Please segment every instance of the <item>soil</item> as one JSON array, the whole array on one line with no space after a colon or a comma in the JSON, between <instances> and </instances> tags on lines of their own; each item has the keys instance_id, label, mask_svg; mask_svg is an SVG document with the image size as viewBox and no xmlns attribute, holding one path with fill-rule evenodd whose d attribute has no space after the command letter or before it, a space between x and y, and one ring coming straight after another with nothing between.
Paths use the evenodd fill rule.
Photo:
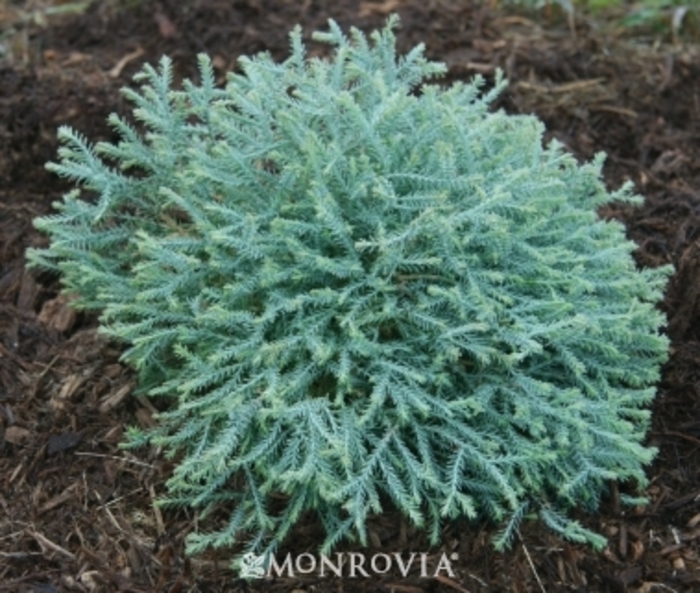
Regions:
<instances>
[{"instance_id":1,"label":"soil","mask_svg":"<svg viewBox=\"0 0 700 593\"><path fill-rule=\"evenodd\" d=\"M606 36L589 21L577 19L575 32L555 13L547 19L502 12L472 0L387 0L382 2L261 0L96 0L83 12L49 18L49 7L71 7L64 2L0 3L0 41L6 42L0 63L0 506L0 590L49 593L59 591L119 592L246 591L545 592L700 592L700 51L691 45L641 42ZM110 112L129 113L119 90L145 62L155 63L163 53L174 58L176 77L196 77L196 53L211 54L222 80L240 55L266 50L281 60L287 53L290 26L300 22L306 34L325 27L328 18L366 30L381 27L390 11L399 12L402 24L398 37L402 52L424 41L429 57L449 64L448 82L481 74L491 80L496 66L505 70L511 84L499 104L511 113L535 113L546 123L548 138L557 138L584 161L603 150L608 154L604 176L612 189L629 179L644 198L643 207L607 207L600 215L620 219L637 245L636 258L640 266L674 265L675 271L661 307L667 314L672 353L658 388L649 440L660 452L648 470L647 506L622 506L616 485L595 515L581 515L580 522L610 539L603 552L566 542L541 525L527 521L511 550L496 554L489 542L496 528L485 524L446 524L439 547L433 547L391 511L371 521L372 544L364 553L426 551L433 566L441 554L455 555L454 575L422 576L416 570L352 579L308 575L245 582L229 567L230 549L188 558L183 541L199 524L190 511L157 508L153 501L163 495L172 464L157 450L126 451L119 448L126 426L153 423L151 402L135 395L135 374L119 362L120 348L96 335L96 317L73 312L60 294L56 277L25 270L25 249L47 241L32 227L32 218L47 213L70 185L45 170L44 164L57 156L56 128L68 124L91 140L114 139L105 121ZM311 522L299 526L284 552L315 552L320 542L317 526Z\"/></svg>"}]
</instances>

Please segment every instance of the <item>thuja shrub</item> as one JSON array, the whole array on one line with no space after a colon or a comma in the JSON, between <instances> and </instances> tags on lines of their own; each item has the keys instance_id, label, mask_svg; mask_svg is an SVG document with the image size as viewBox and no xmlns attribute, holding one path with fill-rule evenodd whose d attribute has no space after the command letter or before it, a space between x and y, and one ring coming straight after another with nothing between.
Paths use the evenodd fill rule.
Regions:
<instances>
[{"instance_id":1,"label":"thuja shrub","mask_svg":"<svg viewBox=\"0 0 700 593\"><path fill-rule=\"evenodd\" d=\"M37 219L36 226L51 237L50 247L30 252L32 264L58 271L81 307L100 311L103 331L129 345L123 357L138 371L142 393L165 400L155 429L129 432L129 444L155 443L177 459L167 501L203 511L229 510L230 519L190 538L190 552L239 543L257 551L274 549L304 515L315 514L326 529L325 551L346 537L365 542L368 516L394 507L437 540L444 522L461 517L498 522L497 546L509 543L523 517L536 516L569 539L601 545L604 540L571 518L572 508L595 509L610 480L645 484L644 467L655 453L643 444L654 387L668 348L657 309L668 269L636 269L621 223L599 219L595 208L612 200L637 201L627 187L610 194L601 180L602 156L582 166L556 142L543 146L543 125L533 116L511 116L490 108L505 82L484 93L481 79L444 88L423 81L444 72L446 66L426 60L422 46L397 57L392 20L368 38L355 29L347 38L335 23L315 38L336 46L332 59L307 59L299 28L291 34L291 56L280 65L265 54L240 60L241 74L230 74L226 88L217 88L209 59L200 57L201 82L172 89L169 59L139 73L140 91L127 90L139 128L114 115L110 120L122 141L92 146L75 131L61 128L60 162L49 167L79 186L56 205L58 213Z\"/></svg>"}]
</instances>

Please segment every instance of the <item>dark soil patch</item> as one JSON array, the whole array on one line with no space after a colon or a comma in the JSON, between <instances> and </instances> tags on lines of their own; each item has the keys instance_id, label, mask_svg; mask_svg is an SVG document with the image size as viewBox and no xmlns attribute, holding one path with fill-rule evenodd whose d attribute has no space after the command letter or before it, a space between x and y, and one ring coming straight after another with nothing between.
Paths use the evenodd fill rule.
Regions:
<instances>
[{"instance_id":1,"label":"dark soil patch","mask_svg":"<svg viewBox=\"0 0 700 593\"><path fill-rule=\"evenodd\" d=\"M544 30L524 17L504 17L467 0L401 0L384 2L253 0L132 1L98 0L84 14L51 21L47 28L31 28L23 53L28 63L0 65L0 507L0 591L385 591L638 592L700 590L700 227L700 51L680 47L640 47L602 38L581 22L576 40L567 29ZM490 526L459 524L445 526L441 547L430 552L429 567L444 553L457 555L454 577L424 578L415 569L406 578L397 571L365 579L302 578L244 583L229 569L226 553L186 558L183 539L196 525L188 511L155 510L153 500L162 494L171 466L155 451L124 452L118 448L125 426L153 422L150 402L133 396L134 375L119 363L119 348L96 337L94 317L73 313L58 294L56 278L25 271L24 250L44 241L30 223L69 187L43 168L56 155L56 127L69 124L93 141L111 137L105 121L109 112L128 110L117 92L145 62L155 63L163 53L174 57L177 77L196 77L196 53L210 53L221 76L236 65L236 57L268 49L277 59L286 56L288 29L300 22L306 33L325 27L327 18L365 29L378 28L392 9L401 14L400 46L403 51L424 40L430 57L449 63L449 80L467 79L479 72L490 77L497 66L505 70L512 84L500 103L511 112L537 113L546 123L548 132L585 160L602 149L609 154L605 172L612 188L630 179L645 198L643 208L609 207L601 214L622 220L636 244L639 265L673 264L677 268L662 306L668 315L672 350L654 406L654 423L649 439L661 451L649 471L648 506L628 510L620 505L616 488L595 516L580 517L584 525L609 536L609 547L601 553L562 541L540 525L526 524L514 549L502 555L492 551ZM372 547L362 552L430 551L426 541L390 512L371 523ZM288 547L295 554L317 550L319 529L311 523L298 528ZM9 12L0 11L0 32L9 27Z\"/></svg>"}]
</instances>

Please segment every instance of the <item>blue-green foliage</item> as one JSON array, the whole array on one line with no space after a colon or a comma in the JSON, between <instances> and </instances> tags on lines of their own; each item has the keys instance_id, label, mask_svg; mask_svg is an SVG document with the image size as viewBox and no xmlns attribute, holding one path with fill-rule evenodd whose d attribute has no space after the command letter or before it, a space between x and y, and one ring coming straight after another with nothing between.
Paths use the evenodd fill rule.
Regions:
<instances>
[{"instance_id":1,"label":"blue-green foliage","mask_svg":"<svg viewBox=\"0 0 700 593\"><path fill-rule=\"evenodd\" d=\"M143 391L172 400L153 431L129 433L132 445L152 441L182 459L168 484L172 502L209 510L231 508L231 520L216 531L191 538L190 551L244 541L253 549L277 545L306 511L315 511L327 529L326 551L346 536L365 540L367 515L381 512L389 501L437 540L442 522L455 517L490 518L505 526L497 544L507 544L523 517L534 512L569 538L600 544L602 539L566 517L572 507L595 508L608 480L646 481L643 468L654 452L641 444L668 341L658 333L663 317L655 308L669 270L636 270L622 224L597 218L596 207L613 199L633 200L627 188L610 195L601 181L601 158L581 166L556 143L542 147L543 125L533 117L490 112L489 106L505 82L483 95L480 80L444 89L421 81L444 72L445 66L425 60L421 46L401 58L395 54L394 21L368 39L355 29L347 39L335 23L319 39L337 46L333 60L307 59L298 28L291 34L292 55L280 65L266 55L241 59L242 74L231 75L225 89L217 88L209 60L201 56L201 83L171 89L171 61L142 70L140 92L126 91L145 134L114 115L111 122L123 141L92 147L74 131L62 128L61 161L49 168L83 188L66 196L56 214L36 220L37 227L52 236L51 247L31 252L31 262L61 272L66 291L80 295L82 307L101 310L103 331L130 344L124 358L139 371Z\"/></svg>"}]
</instances>

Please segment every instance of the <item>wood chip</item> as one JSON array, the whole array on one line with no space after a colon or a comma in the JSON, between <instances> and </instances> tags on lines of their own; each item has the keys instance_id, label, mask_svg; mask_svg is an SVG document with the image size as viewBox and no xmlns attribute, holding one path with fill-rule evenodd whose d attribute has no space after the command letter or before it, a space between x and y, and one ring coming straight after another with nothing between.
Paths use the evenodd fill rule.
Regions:
<instances>
[{"instance_id":1,"label":"wood chip","mask_svg":"<svg viewBox=\"0 0 700 593\"><path fill-rule=\"evenodd\" d=\"M38 317L39 321L46 325L50 329L60 332L68 332L75 324L77 315L75 310L70 306L71 300L64 295L60 296L45 302Z\"/></svg>"},{"instance_id":2,"label":"wood chip","mask_svg":"<svg viewBox=\"0 0 700 593\"><path fill-rule=\"evenodd\" d=\"M35 539L43 551L45 556L50 552L54 552L62 555L74 561L77 558L72 553L50 540L42 534L37 532L28 531L28 534Z\"/></svg>"},{"instance_id":3,"label":"wood chip","mask_svg":"<svg viewBox=\"0 0 700 593\"><path fill-rule=\"evenodd\" d=\"M122 57L112 69L107 72L107 75L111 78L118 78L121 74L124 68L131 62L141 57L146 52L140 47L134 51Z\"/></svg>"},{"instance_id":4,"label":"wood chip","mask_svg":"<svg viewBox=\"0 0 700 593\"><path fill-rule=\"evenodd\" d=\"M79 485L79 483L74 483L66 489L59 495L48 501L39 508L39 513L41 514L55 509L69 501L75 498L75 491Z\"/></svg>"},{"instance_id":5,"label":"wood chip","mask_svg":"<svg viewBox=\"0 0 700 593\"><path fill-rule=\"evenodd\" d=\"M114 409L121 404L132 391L135 386L131 383L127 383L106 397L99 406L100 413L106 413Z\"/></svg>"},{"instance_id":6,"label":"wood chip","mask_svg":"<svg viewBox=\"0 0 700 593\"><path fill-rule=\"evenodd\" d=\"M584 89L600 85L605 82L605 78L597 78L582 80L556 85L548 85L548 86L522 81L517 82L515 86L522 89L535 91L541 93L555 93L560 94L565 93L578 92Z\"/></svg>"},{"instance_id":7,"label":"wood chip","mask_svg":"<svg viewBox=\"0 0 700 593\"><path fill-rule=\"evenodd\" d=\"M149 429L154 428L157 424L153 418L151 413L148 409L144 408L138 408L136 412L136 417L139 424L143 429Z\"/></svg>"},{"instance_id":8,"label":"wood chip","mask_svg":"<svg viewBox=\"0 0 700 593\"><path fill-rule=\"evenodd\" d=\"M153 511L155 516L158 534L162 537L165 533L165 528L163 519L162 514L160 509L156 503L157 500L154 487L151 483L149 486L149 493L151 497Z\"/></svg>"},{"instance_id":9,"label":"wood chip","mask_svg":"<svg viewBox=\"0 0 700 593\"><path fill-rule=\"evenodd\" d=\"M638 114L633 110L621 107L609 105L589 105L588 109L592 111L604 112L608 112L621 115L627 116L633 118L639 118Z\"/></svg>"},{"instance_id":10,"label":"wood chip","mask_svg":"<svg viewBox=\"0 0 700 593\"><path fill-rule=\"evenodd\" d=\"M71 449L77 446L82 441L82 434L75 432L65 432L58 435L51 435L49 438L47 453L50 456L57 454L57 453Z\"/></svg>"},{"instance_id":11,"label":"wood chip","mask_svg":"<svg viewBox=\"0 0 700 593\"><path fill-rule=\"evenodd\" d=\"M124 367L119 363L116 363L105 366L103 372L103 376L111 379L115 379L121 375L124 371Z\"/></svg>"},{"instance_id":12,"label":"wood chip","mask_svg":"<svg viewBox=\"0 0 700 593\"><path fill-rule=\"evenodd\" d=\"M58 394L50 399L49 405L56 411L63 411L68 408L74 396L79 392L79 388L87 381L91 374L90 372L85 374L73 374L68 376L64 381Z\"/></svg>"},{"instance_id":13,"label":"wood chip","mask_svg":"<svg viewBox=\"0 0 700 593\"><path fill-rule=\"evenodd\" d=\"M461 593L471 593L470 590L465 588L455 581L443 575L438 574L433 577L434 578L441 583L446 586Z\"/></svg>"},{"instance_id":14,"label":"wood chip","mask_svg":"<svg viewBox=\"0 0 700 593\"><path fill-rule=\"evenodd\" d=\"M616 579L620 585L626 588L635 583L639 581L642 577L643 572L641 566L633 566L619 571L616 575Z\"/></svg>"},{"instance_id":15,"label":"wood chip","mask_svg":"<svg viewBox=\"0 0 700 593\"><path fill-rule=\"evenodd\" d=\"M175 25L163 11L159 4L156 12L154 15L154 19L158 27L159 32L162 37L166 39L170 38L174 38L178 36L178 31Z\"/></svg>"},{"instance_id":16,"label":"wood chip","mask_svg":"<svg viewBox=\"0 0 700 593\"><path fill-rule=\"evenodd\" d=\"M25 312L34 312L34 305L39 292L39 287L30 272L25 271L23 275L17 300L17 308Z\"/></svg>"},{"instance_id":17,"label":"wood chip","mask_svg":"<svg viewBox=\"0 0 700 593\"><path fill-rule=\"evenodd\" d=\"M659 551L659 556L666 556L674 553L685 547L686 544L680 543L678 544L673 544L665 547Z\"/></svg>"},{"instance_id":18,"label":"wood chip","mask_svg":"<svg viewBox=\"0 0 700 593\"><path fill-rule=\"evenodd\" d=\"M676 570L685 570L686 568L685 562L683 558L679 556L673 560L673 568Z\"/></svg>"},{"instance_id":19,"label":"wood chip","mask_svg":"<svg viewBox=\"0 0 700 593\"><path fill-rule=\"evenodd\" d=\"M643 542L639 540L635 540L630 543L631 551L631 561L636 562L645 554L645 547Z\"/></svg>"},{"instance_id":20,"label":"wood chip","mask_svg":"<svg viewBox=\"0 0 700 593\"><path fill-rule=\"evenodd\" d=\"M80 580L81 584L91 592L94 591L99 591L103 585L104 581L100 576L99 572L95 570L83 572L80 576Z\"/></svg>"},{"instance_id":21,"label":"wood chip","mask_svg":"<svg viewBox=\"0 0 700 593\"><path fill-rule=\"evenodd\" d=\"M31 437L31 431L25 428L16 425L12 425L5 430L4 439L5 441L15 445L21 445L27 442Z\"/></svg>"},{"instance_id":22,"label":"wood chip","mask_svg":"<svg viewBox=\"0 0 700 593\"><path fill-rule=\"evenodd\" d=\"M362 2L360 5L359 14L360 18L377 15L387 15L397 10L402 5L402 0L387 0L381 3L367 2Z\"/></svg>"}]
</instances>

